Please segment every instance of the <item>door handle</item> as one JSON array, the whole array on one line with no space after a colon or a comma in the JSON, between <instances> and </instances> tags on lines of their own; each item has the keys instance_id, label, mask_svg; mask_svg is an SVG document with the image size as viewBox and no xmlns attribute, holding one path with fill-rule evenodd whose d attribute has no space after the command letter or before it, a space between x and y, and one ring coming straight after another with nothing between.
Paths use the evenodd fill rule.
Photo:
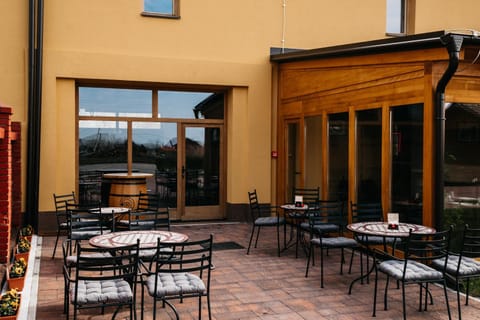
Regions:
<instances>
[{"instance_id":1,"label":"door handle","mask_svg":"<svg viewBox=\"0 0 480 320\"><path fill-rule=\"evenodd\" d=\"M182 177L183 178L185 178L185 166L182 166L182 171L181 169Z\"/></svg>"}]
</instances>

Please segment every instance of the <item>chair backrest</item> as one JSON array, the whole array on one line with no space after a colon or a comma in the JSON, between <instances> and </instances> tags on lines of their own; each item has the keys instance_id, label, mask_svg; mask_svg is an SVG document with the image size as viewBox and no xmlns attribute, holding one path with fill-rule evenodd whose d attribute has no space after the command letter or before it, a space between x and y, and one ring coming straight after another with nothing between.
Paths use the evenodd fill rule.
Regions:
<instances>
[{"instance_id":1,"label":"chair backrest","mask_svg":"<svg viewBox=\"0 0 480 320\"><path fill-rule=\"evenodd\" d=\"M170 230L170 220L169 207L164 207L166 208L161 208L157 211L137 211L135 212L131 211L129 215L129 230L157 230L161 229Z\"/></svg>"},{"instance_id":2,"label":"chair backrest","mask_svg":"<svg viewBox=\"0 0 480 320\"><path fill-rule=\"evenodd\" d=\"M308 211L309 219L309 223L312 231L315 226L328 224L338 226L338 230L341 234L347 222L344 212L344 201L339 201L321 200L317 201L314 208Z\"/></svg>"},{"instance_id":3,"label":"chair backrest","mask_svg":"<svg viewBox=\"0 0 480 320\"><path fill-rule=\"evenodd\" d=\"M65 194L53 194L56 212L58 214L65 213L67 209L66 208L67 203L76 203L75 194L73 190L71 193Z\"/></svg>"},{"instance_id":4,"label":"chair backrest","mask_svg":"<svg viewBox=\"0 0 480 320\"><path fill-rule=\"evenodd\" d=\"M415 260L428 265L434 260L443 258L447 256L450 245L451 232L452 228L449 229L432 233L413 233L411 229L408 237L404 242L405 266L406 267L407 260Z\"/></svg>"},{"instance_id":5,"label":"chair backrest","mask_svg":"<svg viewBox=\"0 0 480 320\"><path fill-rule=\"evenodd\" d=\"M357 203L351 202L352 220L354 222L364 222L379 221L383 221L384 219L383 215L383 211L381 203Z\"/></svg>"},{"instance_id":6,"label":"chair backrest","mask_svg":"<svg viewBox=\"0 0 480 320\"><path fill-rule=\"evenodd\" d=\"M260 205L259 203L257 193L255 188L253 191L254 192L248 192L250 212L252 220L253 221L260 216Z\"/></svg>"},{"instance_id":7,"label":"chair backrest","mask_svg":"<svg viewBox=\"0 0 480 320\"><path fill-rule=\"evenodd\" d=\"M249 201L249 205L252 222L254 222L257 218L262 217L274 216L278 216L277 208L275 206L271 206L267 204L260 204L258 198L258 197L257 193L255 188L252 192L248 192Z\"/></svg>"},{"instance_id":8,"label":"chair backrest","mask_svg":"<svg viewBox=\"0 0 480 320\"><path fill-rule=\"evenodd\" d=\"M208 238L200 240L191 241L176 243L166 242L162 242L158 238L157 245L157 251L153 259L154 268L154 272L159 273L167 273L171 274L180 273L192 273L197 275L204 280L208 291L210 284L210 277L212 266L212 258L213 236L211 234ZM157 286L157 281L154 285Z\"/></svg>"},{"instance_id":9,"label":"chair backrest","mask_svg":"<svg viewBox=\"0 0 480 320\"><path fill-rule=\"evenodd\" d=\"M140 193L137 210L130 212L129 219L129 230L146 230L165 229L170 230L170 212L168 206L161 199L160 194L156 193Z\"/></svg>"},{"instance_id":10,"label":"chair backrest","mask_svg":"<svg viewBox=\"0 0 480 320\"><path fill-rule=\"evenodd\" d=\"M476 258L480 257L480 228L473 228L466 224L464 230L463 235L463 239L461 253L462 256L466 256L472 258Z\"/></svg>"},{"instance_id":11,"label":"chair backrest","mask_svg":"<svg viewBox=\"0 0 480 320\"><path fill-rule=\"evenodd\" d=\"M320 188L318 187L316 188L294 188L293 191L292 202L295 198L295 196L302 196L303 198L303 203L307 204L308 205L312 205L316 203L316 202L320 200Z\"/></svg>"},{"instance_id":12,"label":"chair backrest","mask_svg":"<svg viewBox=\"0 0 480 320\"><path fill-rule=\"evenodd\" d=\"M161 201L160 194L158 193L146 193L140 192L139 196L138 201L137 207L135 211L156 211L161 205Z\"/></svg>"},{"instance_id":13,"label":"chair backrest","mask_svg":"<svg viewBox=\"0 0 480 320\"><path fill-rule=\"evenodd\" d=\"M89 239L94 236L102 234L115 228L114 225L114 214L102 213L100 207L94 209L88 208L71 203L67 203L66 205L69 228L68 238L74 240L84 240Z\"/></svg>"}]
</instances>

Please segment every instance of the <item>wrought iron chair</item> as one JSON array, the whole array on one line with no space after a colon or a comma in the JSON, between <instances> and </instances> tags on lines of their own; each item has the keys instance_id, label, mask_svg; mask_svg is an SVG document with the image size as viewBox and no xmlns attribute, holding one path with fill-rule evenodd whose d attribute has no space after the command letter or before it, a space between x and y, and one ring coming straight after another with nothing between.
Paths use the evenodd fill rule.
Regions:
<instances>
[{"instance_id":1,"label":"wrought iron chair","mask_svg":"<svg viewBox=\"0 0 480 320\"><path fill-rule=\"evenodd\" d=\"M52 259L54 260L59 238L61 234L67 235L69 231L69 227L68 223L66 205L67 207L67 203L76 203L75 194L73 191L71 193L65 194L53 194L54 201L55 205L55 210L57 225L57 231L55 243L52 255Z\"/></svg>"},{"instance_id":2,"label":"wrought iron chair","mask_svg":"<svg viewBox=\"0 0 480 320\"><path fill-rule=\"evenodd\" d=\"M109 214L101 213L101 208L97 207L94 209L86 207L80 206L76 204L67 203L66 210L67 208L67 216L69 228L68 238L73 242L77 243L83 240L88 240L95 236L111 232L115 230L115 221L114 212ZM72 254L72 245L69 249L69 254Z\"/></svg>"},{"instance_id":3,"label":"wrought iron chair","mask_svg":"<svg viewBox=\"0 0 480 320\"><path fill-rule=\"evenodd\" d=\"M422 311L422 295L425 288L425 293L424 310L427 311L427 298L431 294L428 288L428 284L433 283L439 283L443 285L446 305L449 319L451 319L450 309L448 300L446 278L446 271L451 231L451 227L450 229L430 234L412 233L411 229L408 237L402 243L404 254L403 258L396 257L385 252L376 251L383 261L377 264L376 255L374 255L375 277L375 283L373 309L373 316L376 316L376 305L377 297L378 277L379 271L387 276L384 295L384 310L387 310L387 301L390 278L396 280L401 283L402 295L403 319L406 319L405 286L411 284L419 285L419 311ZM440 270L436 269L432 267L432 262L443 258L443 265Z\"/></svg>"},{"instance_id":4,"label":"wrought iron chair","mask_svg":"<svg viewBox=\"0 0 480 320\"><path fill-rule=\"evenodd\" d=\"M308 277L310 262L314 260L314 250L316 247L320 248L321 289L324 287L324 250L336 249L340 249L341 253L340 274L343 274L343 265L345 262L344 253L344 249L348 248L353 249L359 245L356 240L343 236L343 229L346 224L346 220L343 211L343 202L339 201L329 201L322 204L318 204L318 209L308 217L308 228L310 236L309 247L306 269L305 277Z\"/></svg>"},{"instance_id":5,"label":"wrought iron chair","mask_svg":"<svg viewBox=\"0 0 480 320\"><path fill-rule=\"evenodd\" d=\"M145 193L141 192L139 195L137 207L129 212L128 219L120 219L117 223L117 229L122 230L150 230L161 229L170 230L170 214L168 206L161 198L160 193Z\"/></svg>"},{"instance_id":6,"label":"wrought iron chair","mask_svg":"<svg viewBox=\"0 0 480 320\"><path fill-rule=\"evenodd\" d=\"M278 256L280 256L280 227L283 226L284 230L284 246L286 246L286 222L284 217L280 217L279 211L276 207L264 205L260 205L257 194L256 189L252 192L248 192L250 210L252 222L252 230L247 251L247 255L249 254L251 245L255 231L257 229L257 234L254 246L256 249L261 228L266 227L272 227L276 228L277 238L278 252Z\"/></svg>"},{"instance_id":7,"label":"wrought iron chair","mask_svg":"<svg viewBox=\"0 0 480 320\"><path fill-rule=\"evenodd\" d=\"M177 320L180 319L178 312L175 307L170 301L180 299L180 301L187 298L198 298L199 308L198 320L202 320L202 297L206 297L207 301L208 317L211 320L210 291L210 282L212 266L212 253L213 235L206 239L177 243L162 243L158 239L157 248L157 252L153 260L154 268L142 276L142 320L143 316L145 297L144 291L146 290L149 296L153 297L153 319L156 319L157 306L159 301L169 306L175 314Z\"/></svg>"},{"instance_id":8,"label":"wrought iron chair","mask_svg":"<svg viewBox=\"0 0 480 320\"><path fill-rule=\"evenodd\" d=\"M74 269L78 261L76 253L72 254L70 253L70 249L72 245L70 239L66 239L62 242L63 264L63 273L67 272L69 274L64 274L64 313L67 313L67 304L69 303L68 296L69 285L67 281L72 274L72 269ZM112 259L112 255L110 251L99 250L95 252L87 252L81 253L87 256L99 257L108 258Z\"/></svg>"},{"instance_id":9,"label":"wrought iron chair","mask_svg":"<svg viewBox=\"0 0 480 320\"><path fill-rule=\"evenodd\" d=\"M103 308L112 307L116 307L112 317L113 320L122 306L128 306L130 311L130 319L136 318L135 306L136 300L136 283L138 272L138 256L139 242L133 245L107 249L101 248L82 247L78 242L76 248L77 255L76 259L74 276L70 275L70 271L64 266L65 287L66 285L65 294L70 295L64 299L69 302L66 305L67 320L69 317L69 309L71 303L74 308L73 316L75 320L80 309ZM112 256L103 256L108 252Z\"/></svg>"},{"instance_id":10,"label":"wrought iron chair","mask_svg":"<svg viewBox=\"0 0 480 320\"><path fill-rule=\"evenodd\" d=\"M462 246L459 253L454 253L450 252L448 256L448 262L446 266L446 270L447 276L453 279L457 293L458 315L461 320L461 298L460 300L461 285L464 285L464 281L466 281L465 294L466 296L465 305L468 305L470 289L470 279L480 278L480 261L476 260L480 257L480 228L473 228L468 225L465 225L463 233L463 237ZM444 266L445 259L444 258L433 261L433 266L441 270Z\"/></svg>"},{"instance_id":11,"label":"wrought iron chair","mask_svg":"<svg viewBox=\"0 0 480 320\"><path fill-rule=\"evenodd\" d=\"M352 254L350 262L349 272L351 272L355 251L360 251L360 259L361 275L363 275L363 254L366 253L367 257L366 261L367 273L370 269L370 262L369 257L372 251L370 250L375 246L383 246L385 252L387 250L387 246L391 245L393 251L397 244L401 242L401 239L397 238L377 236L371 236L354 234L354 238L360 245L357 250L352 250ZM357 203L351 202L352 221L353 223L360 222L373 222L384 221L382 203ZM370 280L367 276L367 282ZM363 284L363 276L361 280Z\"/></svg>"},{"instance_id":12,"label":"wrought iron chair","mask_svg":"<svg viewBox=\"0 0 480 320\"><path fill-rule=\"evenodd\" d=\"M163 229L170 230L170 220L169 209L167 205L165 205L161 199L159 194L140 193L137 210L131 212L129 218L129 230L150 230Z\"/></svg>"},{"instance_id":13,"label":"wrought iron chair","mask_svg":"<svg viewBox=\"0 0 480 320\"><path fill-rule=\"evenodd\" d=\"M298 247L303 235L302 232L301 224L305 222L304 226L308 224L308 217L312 210L314 210L316 206L320 200L320 191L319 187L315 188L294 188L292 198L294 202L297 195L302 197L303 204L308 206L308 210L289 210L287 223L291 225L290 232L290 241L292 240L294 231L296 232L295 247L295 253L298 258Z\"/></svg>"}]
</instances>

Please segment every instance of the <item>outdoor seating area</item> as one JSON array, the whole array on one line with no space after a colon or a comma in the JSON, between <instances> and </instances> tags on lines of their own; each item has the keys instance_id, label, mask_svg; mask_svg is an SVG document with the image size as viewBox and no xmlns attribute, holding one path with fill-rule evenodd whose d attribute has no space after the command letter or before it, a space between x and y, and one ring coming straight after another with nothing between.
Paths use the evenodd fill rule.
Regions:
<instances>
[{"instance_id":1,"label":"outdoor seating area","mask_svg":"<svg viewBox=\"0 0 480 320\"><path fill-rule=\"evenodd\" d=\"M310 272L307 279L305 272L307 257L300 249L297 259L294 247L282 251L280 258L277 251L278 240L276 228L264 228L260 234L258 248L252 248L247 256L247 250L251 233L251 223L215 223L172 223L170 232L188 235L188 241L203 240L213 234L213 248L210 287L210 299L212 319L347 319L372 319L374 292L374 281L354 284L351 295L348 292L350 283L360 275L360 263L354 263L350 274L346 267L342 275L339 271L340 250L332 250L324 254L324 289L321 288L320 261L310 266ZM36 306L36 319L66 319L63 310L64 285L62 270L63 260L58 253L54 259L51 258L56 236L40 238L42 242ZM442 286L430 285L429 290L433 299L433 305L428 305L428 311L418 311L418 286L406 286L406 311L407 319L449 319ZM391 281L388 294L388 310L383 310L383 291L387 277L379 273L378 278L378 290L376 319L399 319L403 317L402 304L402 290L397 288L395 281ZM171 300L181 319L198 319L198 299ZM101 309L79 310L77 319L111 319L115 308L105 308L102 315ZM468 307L462 304L462 319L476 319L480 311L480 302L477 298L470 296ZM145 297L145 305L141 308L141 289L138 285L136 311L139 320L143 308L144 319L152 319L153 299ZM162 306L161 301L157 306L156 319L175 319L175 315L171 308ZM448 289L448 295L452 317L456 320L458 313L455 290ZM121 308L115 319L129 319L129 308ZM207 303L204 296L202 303L202 318L208 319ZM466 297L462 296L463 303ZM73 311L71 307L70 317Z\"/></svg>"}]
</instances>

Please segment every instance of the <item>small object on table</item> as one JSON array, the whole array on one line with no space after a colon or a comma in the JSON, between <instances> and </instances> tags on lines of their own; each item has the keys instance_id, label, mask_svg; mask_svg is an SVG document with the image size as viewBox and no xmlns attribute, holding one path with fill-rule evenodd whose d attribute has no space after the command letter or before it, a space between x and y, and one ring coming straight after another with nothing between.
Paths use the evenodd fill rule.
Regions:
<instances>
[{"instance_id":1,"label":"small object on table","mask_svg":"<svg viewBox=\"0 0 480 320\"><path fill-rule=\"evenodd\" d=\"M399 228L399 214L397 213L388 213L387 217L388 221L388 229L391 230L398 230Z\"/></svg>"},{"instance_id":2,"label":"small object on table","mask_svg":"<svg viewBox=\"0 0 480 320\"><path fill-rule=\"evenodd\" d=\"M295 202L294 200L295 206L296 208L300 208L303 207L303 196L295 196Z\"/></svg>"}]
</instances>

